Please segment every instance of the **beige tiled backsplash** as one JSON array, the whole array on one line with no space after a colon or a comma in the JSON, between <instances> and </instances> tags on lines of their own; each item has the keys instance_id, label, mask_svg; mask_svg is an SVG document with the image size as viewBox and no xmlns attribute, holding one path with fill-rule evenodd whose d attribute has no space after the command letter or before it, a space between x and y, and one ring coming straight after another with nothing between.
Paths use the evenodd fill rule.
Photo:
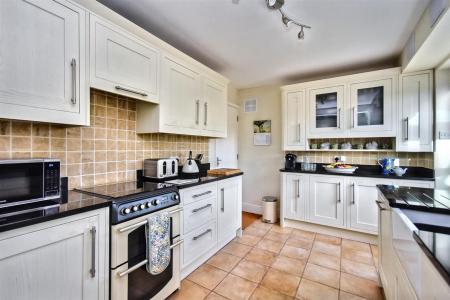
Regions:
<instances>
[{"instance_id":1,"label":"beige tiled backsplash","mask_svg":"<svg viewBox=\"0 0 450 300\"><path fill-rule=\"evenodd\" d=\"M204 137L176 135L170 134L136 134L136 100L96 90L91 90L91 126L87 127L73 126L66 126L44 123L8 120L0 120L0 159L9 158L39 158L44 157L59 158L62 164L61 169L62 176L69 176L69 188L92 186L102 184L135 180L136 170L142 168L143 158L154 158L178 156L183 163L190 149L195 154L204 153L204 161L208 161L208 138Z\"/></svg>"}]
</instances>

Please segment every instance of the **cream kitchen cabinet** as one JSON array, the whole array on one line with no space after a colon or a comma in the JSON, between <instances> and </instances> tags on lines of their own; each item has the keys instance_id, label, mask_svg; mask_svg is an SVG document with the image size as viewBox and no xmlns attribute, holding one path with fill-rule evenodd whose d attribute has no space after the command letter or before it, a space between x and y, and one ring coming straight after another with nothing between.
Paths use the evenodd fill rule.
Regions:
<instances>
[{"instance_id":1,"label":"cream kitchen cabinet","mask_svg":"<svg viewBox=\"0 0 450 300\"><path fill-rule=\"evenodd\" d=\"M242 210L241 206L242 198L242 184L241 177L232 178L218 181L218 247L221 248L236 237L237 231L241 226L241 214Z\"/></svg>"},{"instance_id":2,"label":"cream kitchen cabinet","mask_svg":"<svg viewBox=\"0 0 450 300\"><path fill-rule=\"evenodd\" d=\"M396 143L396 148L398 151L411 152L433 152L433 71L425 71L409 74L402 74L400 77L400 91L398 107L398 131Z\"/></svg>"},{"instance_id":3,"label":"cream kitchen cabinet","mask_svg":"<svg viewBox=\"0 0 450 300\"><path fill-rule=\"evenodd\" d=\"M340 176L318 175L311 175L309 182L310 190L309 188L308 211L307 220L313 222L331 226L340 227L344 227L344 177Z\"/></svg>"},{"instance_id":4,"label":"cream kitchen cabinet","mask_svg":"<svg viewBox=\"0 0 450 300\"><path fill-rule=\"evenodd\" d=\"M305 91L298 91L296 92L283 92L282 99L283 129L283 149L291 151L306 150L306 132Z\"/></svg>"},{"instance_id":5,"label":"cream kitchen cabinet","mask_svg":"<svg viewBox=\"0 0 450 300\"><path fill-rule=\"evenodd\" d=\"M305 220L307 215L306 209L307 207L307 202L309 198L309 175L301 174L289 173L285 173L282 177L282 196L281 211L282 215L281 219L287 218L294 220Z\"/></svg>"},{"instance_id":6,"label":"cream kitchen cabinet","mask_svg":"<svg viewBox=\"0 0 450 300\"><path fill-rule=\"evenodd\" d=\"M102 90L146 101L155 103L159 102L159 51L147 42L145 42L119 27L91 13L90 18L90 82L91 86Z\"/></svg>"},{"instance_id":7,"label":"cream kitchen cabinet","mask_svg":"<svg viewBox=\"0 0 450 300\"><path fill-rule=\"evenodd\" d=\"M227 102L227 82L223 81L220 82L212 79L196 67L170 55L164 54L162 58L161 69L161 78L160 101L160 105L154 105L142 102L138 102L137 117L137 131L140 133L149 133L158 132L215 137L226 137L227 131L227 112L226 108Z\"/></svg>"},{"instance_id":8,"label":"cream kitchen cabinet","mask_svg":"<svg viewBox=\"0 0 450 300\"><path fill-rule=\"evenodd\" d=\"M27 1L19 0L5 0L0 2L0 19L2 23L0 27L0 55L1 59L0 78L0 118L16 119L80 125L89 125L89 92L87 84L86 33L86 12L83 8L65 0L33 0Z\"/></svg>"},{"instance_id":9,"label":"cream kitchen cabinet","mask_svg":"<svg viewBox=\"0 0 450 300\"><path fill-rule=\"evenodd\" d=\"M108 299L109 258L109 231L108 208L96 210L9 231L0 234L0 299L20 300L25 299Z\"/></svg>"}]
</instances>

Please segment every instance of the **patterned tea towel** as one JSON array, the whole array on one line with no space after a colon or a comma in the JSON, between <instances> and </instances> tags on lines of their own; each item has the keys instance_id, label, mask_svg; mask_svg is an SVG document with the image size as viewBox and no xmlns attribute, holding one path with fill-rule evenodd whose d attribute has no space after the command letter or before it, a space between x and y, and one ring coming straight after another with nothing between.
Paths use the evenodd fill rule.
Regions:
<instances>
[{"instance_id":1,"label":"patterned tea towel","mask_svg":"<svg viewBox=\"0 0 450 300\"><path fill-rule=\"evenodd\" d=\"M147 259L148 261L146 267L148 272L153 275L157 275L163 272L167 268L170 263L171 258L170 245L170 215L166 211L161 213L152 215L149 217L145 228L146 232L147 254Z\"/></svg>"}]
</instances>

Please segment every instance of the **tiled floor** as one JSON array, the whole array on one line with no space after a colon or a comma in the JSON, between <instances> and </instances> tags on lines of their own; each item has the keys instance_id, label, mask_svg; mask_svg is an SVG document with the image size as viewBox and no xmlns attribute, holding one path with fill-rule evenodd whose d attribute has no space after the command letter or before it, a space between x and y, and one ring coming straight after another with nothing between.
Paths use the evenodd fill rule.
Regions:
<instances>
[{"instance_id":1,"label":"tiled floor","mask_svg":"<svg viewBox=\"0 0 450 300\"><path fill-rule=\"evenodd\" d=\"M251 225L252 223L261 218L261 215L246 212L242 212L242 228L244 229Z\"/></svg>"},{"instance_id":2,"label":"tiled floor","mask_svg":"<svg viewBox=\"0 0 450 300\"><path fill-rule=\"evenodd\" d=\"M377 246L315 233L267 224L257 220L244 230L243 236L232 241L214 256L192 273L182 282L181 289L170 297L171 300L229 299L234 300L246 299L257 300L284 300L289 299L312 300L332 300L383 299L382 293L378 283L377 266Z\"/></svg>"}]
</instances>

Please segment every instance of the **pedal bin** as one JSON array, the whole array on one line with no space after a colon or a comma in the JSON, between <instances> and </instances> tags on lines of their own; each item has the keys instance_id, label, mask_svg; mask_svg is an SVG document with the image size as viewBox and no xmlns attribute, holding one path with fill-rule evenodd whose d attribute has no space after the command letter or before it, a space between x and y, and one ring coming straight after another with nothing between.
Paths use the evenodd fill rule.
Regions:
<instances>
[{"instance_id":1,"label":"pedal bin","mask_svg":"<svg viewBox=\"0 0 450 300\"><path fill-rule=\"evenodd\" d=\"M269 196L265 196L262 198L263 214L262 221L266 223L275 223L278 221L277 208L277 203L278 201L276 197Z\"/></svg>"}]
</instances>

